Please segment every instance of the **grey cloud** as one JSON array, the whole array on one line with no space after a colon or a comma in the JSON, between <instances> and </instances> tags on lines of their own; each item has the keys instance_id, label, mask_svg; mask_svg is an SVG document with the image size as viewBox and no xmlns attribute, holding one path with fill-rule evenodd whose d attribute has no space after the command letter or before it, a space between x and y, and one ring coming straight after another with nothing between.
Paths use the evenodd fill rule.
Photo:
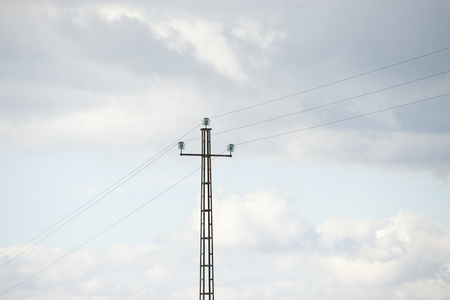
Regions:
<instances>
[{"instance_id":1,"label":"grey cloud","mask_svg":"<svg viewBox=\"0 0 450 300\"><path fill-rule=\"evenodd\" d=\"M135 20L124 17L119 20L109 23L99 20L99 16L94 16L86 20L87 24L83 26L79 26L68 19L63 17L57 27L58 32L68 40L74 48L74 52L83 57L89 61L99 63L109 69L118 66L117 72L129 71L137 77L148 77L155 73L159 76L176 78L188 76L189 72L201 73L201 69L186 56L181 55L175 51L170 51L163 42L157 39L150 31L147 25Z\"/></svg>"}]
</instances>

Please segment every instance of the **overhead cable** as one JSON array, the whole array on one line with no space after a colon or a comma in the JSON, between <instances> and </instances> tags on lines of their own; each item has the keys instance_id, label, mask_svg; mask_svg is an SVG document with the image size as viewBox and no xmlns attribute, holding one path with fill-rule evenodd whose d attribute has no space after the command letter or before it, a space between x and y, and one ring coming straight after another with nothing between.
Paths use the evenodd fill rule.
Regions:
<instances>
[{"instance_id":1,"label":"overhead cable","mask_svg":"<svg viewBox=\"0 0 450 300\"><path fill-rule=\"evenodd\" d=\"M256 142L273 138L291 134L326 126L330 125L363 117L391 110L400 108L417 104L424 102L430 101L436 99L450 95L450 93L446 93L441 95L428 98L415 101L394 106L387 108L366 113L337 120L325 123L320 124L299 129L281 133L260 138L246 141L238 143L235 143L235 145L241 145Z\"/></svg>"},{"instance_id":2,"label":"overhead cable","mask_svg":"<svg viewBox=\"0 0 450 300\"><path fill-rule=\"evenodd\" d=\"M213 133L213 135L216 135L244 128L261 124L280 119L307 112L315 110L329 106L345 102L351 100L374 94L395 88L413 83L427 79L445 74L450 73L450 69L446 71L424 77L406 82L398 84L366 93L351 97L335 101L321 105L306 109L287 114L256 122L229 129Z\"/></svg>"},{"instance_id":3,"label":"overhead cable","mask_svg":"<svg viewBox=\"0 0 450 300\"><path fill-rule=\"evenodd\" d=\"M189 177L198 171L201 168L198 168L193 171L176 182L157 195L141 205L104 229L81 244L69 252L47 265L43 268L29 276L13 286L6 290L1 293L0 296L4 295L27 281L32 278L44 271L57 263L75 252L110 229L117 225L135 213L146 206L151 202L164 194Z\"/></svg>"},{"instance_id":4,"label":"overhead cable","mask_svg":"<svg viewBox=\"0 0 450 300\"><path fill-rule=\"evenodd\" d=\"M138 174L169 151L176 143L201 125L201 123L154 156L117 181L106 189L60 220L37 235L29 241L8 254L0 260L1 261L23 248L30 243L34 241L59 224L62 224L4 264L0 268L4 266L22 254L29 250L43 240L61 228L101 200ZM308 92L336 84L360 77L409 62L448 50L450 46L436 51L431 52L412 58L379 68L312 88L281 97L218 115L211 118L217 118L271 103ZM428 101L450 95L450 93L442 95L411 102L367 113L325 123L300 129L238 143L234 145L242 145L268 139L295 133L312 129L367 116ZM70 252L58 259L1 294L0 296L5 294L48 268L77 250L133 214L155 199L163 194L197 171L197 169L186 176L153 198L131 212L82 244ZM337 101L306 110L307 111L335 104L396 87L446 73L450 72L449 70L441 73L429 76L419 79L362 95ZM298 112L243 126L220 132L215 134L222 133L262 123L300 113L305 111Z\"/></svg>"},{"instance_id":5,"label":"overhead cable","mask_svg":"<svg viewBox=\"0 0 450 300\"><path fill-rule=\"evenodd\" d=\"M442 52L446 51L450 49L450 46L442 49L431 52L421 55L389 65L368 71L352 76L342 79L325 84L298 92L263 102L238 109L225 113L214 116L211 118L217 118L232 114L246 110L261 106L288 98L305 93L326 87L347 81L353 79L360 77L396 66L410 62L416 60L429 56Z\"/></svg>"},{"instance_id":6,"label":"overhead cable","mask_svg":"<svg viewBox=\"0 0 450 300\"><path fill-rule=\"evenodd\" d=\"M83 213L103 199L141 172L164 155L181 139L199 127L202 124L199 124L166 147L158 153L127 174L91 199L43 231L25 243L3 257L0 261L2 261L21 249L26 248L20 252L15 256L5 263L0 266L1 268L8 264L24 253L26 252L44 240L76 218Z\"/></svg>"},{"instance_id":7,"label":"overhead cable","mask_svg":"<svg viewBox=\"0 0 450 300\"><path fill-rule=\"evenodd\" d=\"M89 239L72 250L33 274L1 293L0 296L4 295L52 266L73 253L107 231L126 219L147 205L151 202L176 186L199 170L201 169L199 167L179 180L163 191L154 197L138 207ZM342 122L367 116L395 109L413 105L440 98L450 95L450 93L440 95L402 104L383 109L362 114L317 125L269 136L237 143L234 145L242 145L264 140L295 133ZM226 149L222 152L228 151Z\"/></svg>"},{"instance_id":8,"label":"overhead cable","mask_svg":"<svg viewBox=\"0 0 450 300\"><path fill-rule=\"evenodd\" d=\"M1 293L0 296L1 296L7 293L49 268L65 258L69 256L93 240L97 238L126 219L140 210L156 199L164 194L201 169L201 167L199 167L182 178L152 198L133 210L95 235L90 238L69 252L47 265L43 268L29 276L13 286ZM228 148L220 153L221 154L228 151ZM215 156L212 160L216 159Z\"/></svg>"}]
</instances>

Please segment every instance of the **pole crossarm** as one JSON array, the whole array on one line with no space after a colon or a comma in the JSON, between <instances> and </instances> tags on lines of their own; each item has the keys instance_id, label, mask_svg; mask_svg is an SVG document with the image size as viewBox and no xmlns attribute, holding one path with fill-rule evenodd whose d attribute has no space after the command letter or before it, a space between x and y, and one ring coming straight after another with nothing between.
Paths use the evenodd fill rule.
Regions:
<instances>
[{"instance_id":1,"label":"pole crossarm","mask_svg":"<svg viewBox=\"0 0 450 300\"><path fill-rule=\"evenodd\" d=\"M194 154L184 153L180 153L180 156L193 156L210 157L230 157L231 159L232 155L213 154Z\"/></svg>"}]
</instances>

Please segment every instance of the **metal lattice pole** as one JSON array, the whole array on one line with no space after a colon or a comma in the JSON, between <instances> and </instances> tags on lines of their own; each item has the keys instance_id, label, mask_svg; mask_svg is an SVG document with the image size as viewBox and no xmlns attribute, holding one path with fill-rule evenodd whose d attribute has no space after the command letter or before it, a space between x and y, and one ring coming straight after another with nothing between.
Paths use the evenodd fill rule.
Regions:
<instances>
[{"instance_id":1,"label":"metal lattice pole","mask_svg":"<svg viewBox=\"0 0 450 300\"><path fill-rule=\"evenodd\" d=\"M214 281L213 258L213 229L212 206L211 158L210 137L210 129L203 128L202 131L202 167L201 204L200 237L200 299L202 299L214 300Z\"/></svg>"},{"instance_id":2,"label":"metal lattice pole","mask_svg":"<svg viewBox=\"0 0 450 300\"><path fill-rule=\"evenodd\" d=\"M212 178L211 157L232 157L231 153L234 149L234 145L230 144L227 149L230 151L230 155L211 154L211 128L206 128L209 124L209 119L205 118L203 123L206 127L201 129L202 137L202 149L201 154L186 154L181 152L180 155L185 156L201 156L201 192L200 215L200 275L199 298L201 300L214 300L214 264L213 241L213 227ZM182 152L184 148L184 143L180 141L179 148Z\"/></svg>"}]
</instances>

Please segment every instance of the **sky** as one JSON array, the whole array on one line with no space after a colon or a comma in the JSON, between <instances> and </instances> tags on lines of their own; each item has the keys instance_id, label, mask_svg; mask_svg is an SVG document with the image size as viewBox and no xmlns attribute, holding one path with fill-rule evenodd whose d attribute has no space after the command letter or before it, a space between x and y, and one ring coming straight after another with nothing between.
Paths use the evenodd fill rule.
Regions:
<instances>
[{"instance_id":1,"label":"sky","mask_svg":"<svg viewBox=\"0 0 450 300\"><path fill-rule=\"evenodd\" d=\"M418 299L437 300L450 299L450 57L450 2L443 0L364 0L218 1L0 0L0 300L25 300L194 299L198 297L199 263L199 243L200 159L180 156L175 143L185 141L187 154L200 152L200 125L204 116L211 119L213 153L222 153L230 142L236 146L233 157L213 159L215 294L220 300L363 299Z\"/></svg>"}]
</instances>

